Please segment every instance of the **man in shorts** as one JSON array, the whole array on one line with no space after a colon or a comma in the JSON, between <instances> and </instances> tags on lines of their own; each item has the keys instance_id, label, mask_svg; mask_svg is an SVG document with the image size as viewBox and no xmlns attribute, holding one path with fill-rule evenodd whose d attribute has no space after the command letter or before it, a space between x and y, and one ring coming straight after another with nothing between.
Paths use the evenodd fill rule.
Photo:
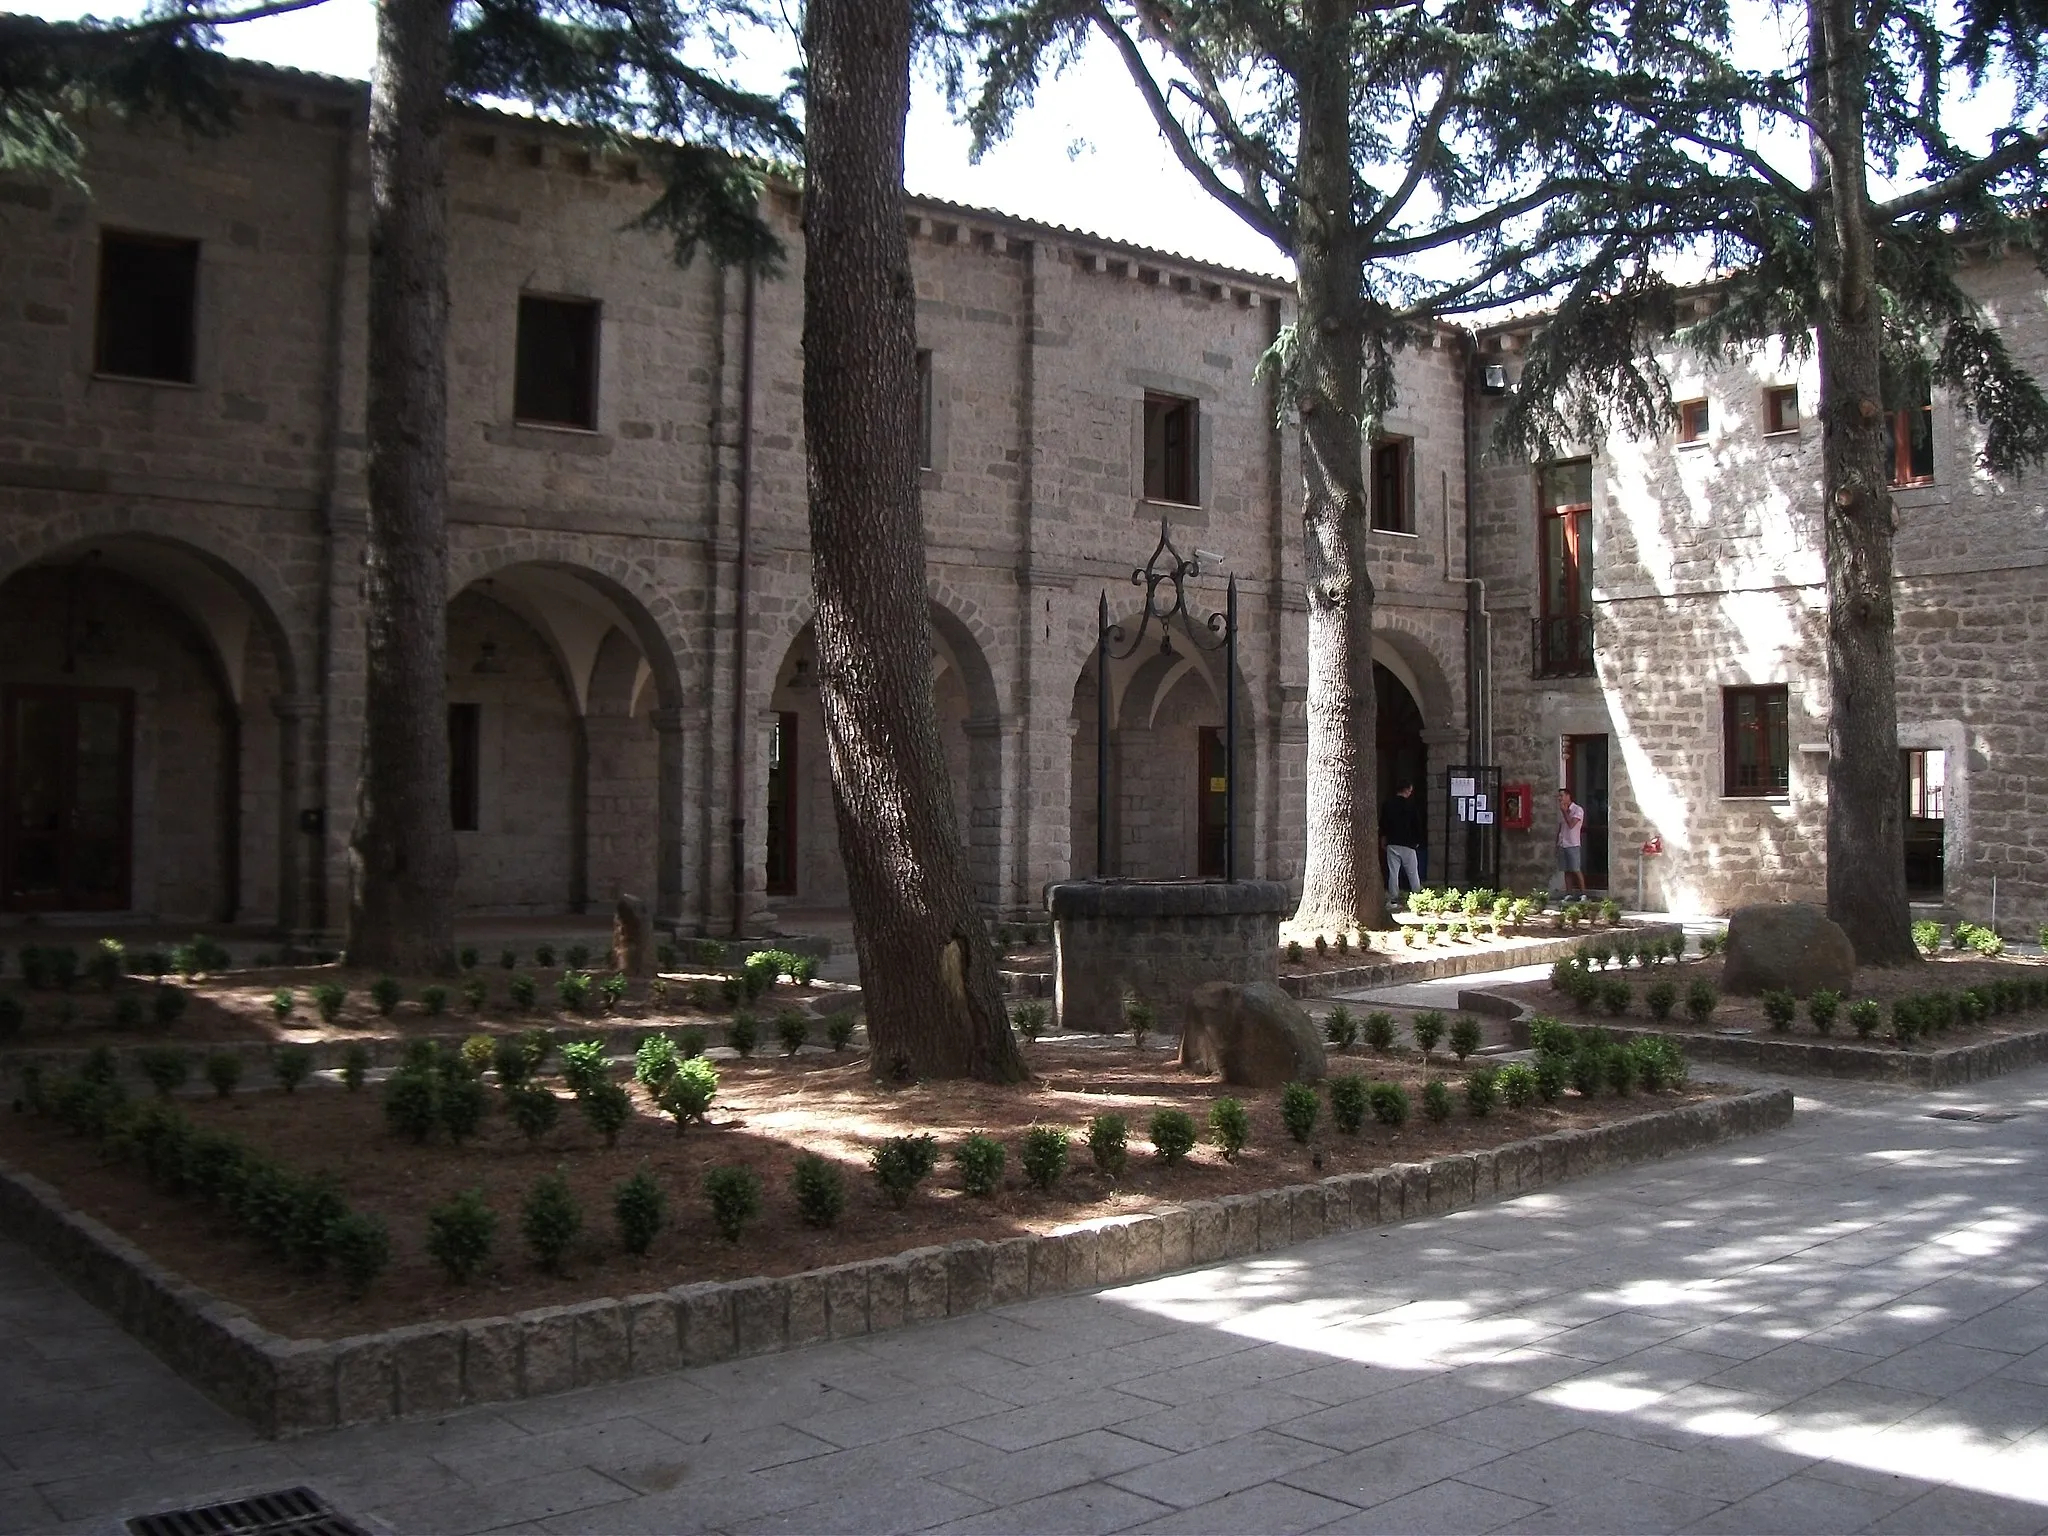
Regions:
<instances>
[{"instance_id":1,"label":"man in shorts","mask_svg":"<svg viewBox=\"0 0 2048 1536\"><path fill-rule=\"evenodd\" d=\"M1559 822L1557 836L1558 867L1562 875L1567 901L1576 894L1582 898L1586 890L1583 868L1582 830L1585 818L1584 808L1575 803L1570 790L1561 788L1558 792Z\"/></svg>"}]
</instances>

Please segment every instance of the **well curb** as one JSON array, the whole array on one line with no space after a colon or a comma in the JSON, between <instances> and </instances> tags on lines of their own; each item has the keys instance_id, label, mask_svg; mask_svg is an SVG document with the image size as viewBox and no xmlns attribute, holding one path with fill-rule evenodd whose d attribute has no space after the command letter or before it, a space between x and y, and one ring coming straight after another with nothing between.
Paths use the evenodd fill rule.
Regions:
<instances>
[{"instance_id":1,"label":"well curb","mask_svg":"<svg viewBox=\"0 0 2048 1536\"><path fill-rule=\"evenodd\" d=\"M1091 1290L1517 1195L1577 1177L1786 1126L1794 1116L1791 1090L1775 1089L1697 1103L1469 1153L1082 1223L1046 1234L958 1242L786 1276L684 1284L666 1290L492 1317L413 1325L334 1340L295 1340L271 1333L238 1308L170 1271L96 1219L75 1210L45 1181L0 1161L0 1224L176 1370L266 1436L285 1437L349 1425L439 1414L470 1404L508 1401L865 1334L1052 1295Z\"/></svg>"}]
</instances>

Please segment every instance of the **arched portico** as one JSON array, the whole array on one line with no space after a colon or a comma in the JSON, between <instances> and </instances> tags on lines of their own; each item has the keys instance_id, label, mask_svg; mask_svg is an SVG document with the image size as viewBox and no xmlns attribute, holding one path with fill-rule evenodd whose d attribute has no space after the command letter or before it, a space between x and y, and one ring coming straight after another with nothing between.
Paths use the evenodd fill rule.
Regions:
<instances>
[{"instance_id":1,"label":"arched portico","mask_svg":"<svg viewBox=\"0 0 2048 1536\"><path fill-rule=\"evenodd\" d=\"M301 665L264 583L221 555L177 537L116 528L72 543L49 543L0 576L0 909L21 913L97 911L150 920L274 924L291 934L307 924L309 888L317 882L318 838L300 831L301 809L318 803L308 737L319 707L298 693Z\"/></svg>"},{"instance_id":2,"label":"arched portico","mask_svg":"<svg viewBox=\"0 0 2048 1536\"><path fill-rule=\"evenodd\" d=\"M658 918L675 921L682 914L682 686L678 661L664 629L631 589L603 571L559 561L496 562L474 557L463 568L484 571L457 589L449 610L448 671L453 806L459 856L458 905L470 913L579 912L607 906L623 892L649 899Z\"/></svg>"},{"instance_id":3,"label":"arched portico","mask_svg":"<svg viewBox=\"0 0 2048 1536\"><path fill-rule=\"evenodd\" d=\"M1082 663L1074 689L1069 821L1071 870L1076 878L1104 875L1149 879L1214 878L1223 875L1226 789L1224 654L1202 649L1177 630L1171 650L1162 650L1151 635L1130 657L1110 661L1109 867L1098 871L1097 792L1099 700L1095 654ZM1237 806L1238 874L1250 874L1258 773L1252 698L1240 672L1238 678ZM1135 614L1124 618L1127 633L1135 633Z\"/></svg>"},{"instance_id":4,"label":"arched portico","mask_svg":"<svg viewBox=\"0 0 2048 1536\"><path fill-rule=\"evenodd\" d=\"M838 907L848 899L838 848L829 755L816 685L815 625L806 621L790 641L775 672L768 721L769 741L761 848L765 890L772 900L799 907ZM1002 834L1000 721L994 677L981 642L968 622L940 601L928 605L932 634L932 689L974 899L991 908L1001 900Z\"/></svg>"}]
</instances>

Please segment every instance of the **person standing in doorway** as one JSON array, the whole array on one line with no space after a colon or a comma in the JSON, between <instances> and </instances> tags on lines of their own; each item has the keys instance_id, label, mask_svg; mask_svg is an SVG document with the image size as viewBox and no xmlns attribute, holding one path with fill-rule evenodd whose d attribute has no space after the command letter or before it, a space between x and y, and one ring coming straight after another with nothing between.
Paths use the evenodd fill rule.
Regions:
<instances>
[{"instance_id":1,"label":"person standing in doorway","mask_svg":"<svg viewBox=\"0 0 2048 1536\"><path fill-rule=\"evenodd\" d=\"M1390 906L1398 902L1401 894L1401 881L1404 876L1409 890L1418 890L1421 885L1418 857L1423 831L1420 809L1415 802L1413 783L1402 783L1380 809L1381 848L1386 862L1386 890Z\"/></svg>"},{"instance_id":2,"label":"person standing in doorway","mask_svg":"<svg viewBox=\"0 0 2048 1536\"><path fill-rule=\"evenodd\" d=\"M1586 891L1583 863L1582 833L1585 817L1584 809L1575 802L1569 789L1561 788L1558 792L1559 819L1557 837L1558 866L1562 876L1567 900L1576 895L1582 898Z\"/></svg>"}]
</instances>

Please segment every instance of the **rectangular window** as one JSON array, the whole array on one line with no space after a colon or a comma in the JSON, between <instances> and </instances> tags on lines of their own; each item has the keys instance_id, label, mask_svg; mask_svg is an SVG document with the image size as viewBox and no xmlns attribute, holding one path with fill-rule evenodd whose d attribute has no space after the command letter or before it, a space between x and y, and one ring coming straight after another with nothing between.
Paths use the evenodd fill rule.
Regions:
<instances>
[{"instance_id":1,"label":"rectangular window","mask_svg":"<svg viewBox=\"0 0 2048 1536\"><path fill-rule=\"evenodd\" d=\"M188 384L195 381L196 286L199 243L193 240L103 231L101 241L94 370L108 376Z\"/></svg>"},{"instance_id":2,"label":"rectangular window","mask_svg":"<svg viewBox=\"0 0 2048 1536\"><path fill-rule=\"evenodd\" d=\"M1679 418L1678 441L1682 443L1702 442L1706 439L1710 424L1710 405L1708 400L1702 398L1680 402L1677 408Z\"/></svg>"},{"instance_id":3,"label":"rectangular window","mask_svg":"<svg viewBox=\"0 0 2048 1536\"><path fill-rule=\"evenodd\" d=\"M1784 685L1724 689L1724 794L1733 797L1762 797L1786 794L1789 788L1788 688Z\"/></svg>"},{"instance_id":4,"label":"rectangular window","mask_svg":"<svg viewBox=\"0 0 2048 1536\"><path fill-rule=\"evenodd\" d=\"M551 298L522 293L518 304L514 416L521 423L595 430L597 422L598 330L600 307L595 301Z\"/></svg>"},{"instance_id":5,"label":"rectangular window","mask_svg":"<svg viewBox=\"0 0 2048 1536\"><path fill-rule=\"evenodd\" d=\"M1590 458L1544 466L1538 473L1541 572L1540 613L1534 625L1534 675L1540 677L1590 676L1594 674L1593 625L1590 598L1592 479Z\"/></svg>"},{"instance_id":6,"label":"rectangular window","mask_svg":"<svg viewBox=\"0 0 2048 1536\"><path fill-rule=\"evenodd\" d=\"M1797 386L1775 386L1765 391L1765 430L1767 434L1794 433L1801 428Z\"/></svg>"},{"instance_id":7,"label":"rectangular window","mask_svg":"<svg viewBox=\"0 0 2048 1536\"><path fill-rule=\"evenodd\" d=\"M1371 525L1374 530L1401 533L1414 533L1412 498L1412 440L1401 438L1378 442L1372 447Z\"/></svg>"},{"instance_id":8,"label":"rectangular window","mask_svg":"<svg viewBox=\"0 0 2048 1536\"><path fill-rule=\"evenodd\" d=\"M918 393L918 419L919 467L932 470L935 466L933 371L933 355L931 351L921 349L916 352L916 386Z\"/></svg>"},{"instance_id":9,"label":"rectangular window","mask_svg":"<svg viewBox=\"0 0 2048 1536\"><path fill-rule=\"evenodd\" d=\"M472 703L450 703L447 710L448 729L451 820L455 831L477 831L480 825L481 704Z\"/></svg>"},{"instance_id":10,"label":"rectangular window","mask_svg":"<svg viewBox=\"0 0 2048 1536\"><path fill-rule=\"evenodd\" d=\"M1144 401L1144 493L1146 500L1187 505L1198 505L1197 452L1197 401L1186 398L1148 393Z\"/></svg>"},{"instance_id":11,"label":"rectangular window","mask_svg":"<svg viewBox=\"0 0 2048 1536\"><path fill-rule=\"evenodd\" d=\"M1923 388L1917 402L1894 411L1892 417L1892 485L1898 487L1931 485L1934 480L1934 449L1931 399Z\"/></svg>"}]
</instances>

